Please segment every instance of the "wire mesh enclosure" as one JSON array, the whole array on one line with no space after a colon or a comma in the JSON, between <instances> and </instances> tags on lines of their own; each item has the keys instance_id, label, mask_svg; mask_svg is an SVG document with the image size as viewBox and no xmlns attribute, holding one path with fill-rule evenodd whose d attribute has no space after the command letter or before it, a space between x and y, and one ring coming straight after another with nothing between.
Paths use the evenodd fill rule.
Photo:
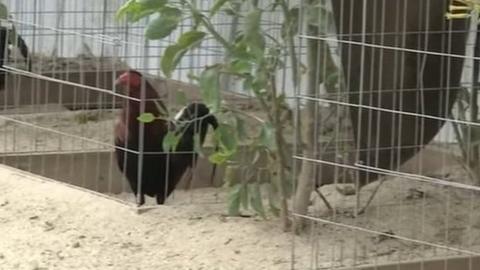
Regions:
<instances>
[{"instance_id":1,"label":"wire mesh enclosure","mask_svg":"<svg viewBox=\"0 0 480 270\"><path fill-rule=\"evenodd\" d=\"M300 41L308 46L307 61L315 63L318 74L302 85L296 96L311 111L310 115L319 126L310 130L309 151L300 149L294 158L321 175L312 185L319 188L334 209L331 213L317 197L307 214L293 213L310 223L311 260L310 265L312 269L356 268L365 265L379 266L366 269L385 269L378 265L392 263L389 269L475 269L479 267L470 258L459 268L447 262L447 257L480 255L478 206L480 202L477 171L478 161L475 134L478 129L477 89L478 81L477 19L449 19L445 16L451 5L465 6L465 1L435 0L329 0L323 1L302 1L303 7L314 7L323 14L306 23L301 30ZM402 266L405 261L419 261L418 265ZM439 260L434 268L427 261L434 258ZM324 121L327 116L336 120Z\"/></svg>"},{"instance_id":2,"label":"wire mesh enclosure","mask_svg":"<svg viewBox=\"0 0 480 270\"><path fill-rule=\"evenodd\" d=\"M293 171L299 187L315 190L307 212L292 211L290 216L308 222L308 236L293 237L292 268L307 266L311 269L345 269L390 263L394 269L404 269L406 261L419 260L421 269L477 269L480 252L480 143L477 88L479 83L480 51L476 17L445 16L448 11L465 10L469 1L439 0L302 0L290 2L291 7L298 5L298 37L292 45L301 64L297 66L285 55L285 68L279 71L275 84L295 113L295 126L284 134ZM228 54L214 39L208 39L184 56L169 80L162 75L160 60L167 48L194 23L187 20L167 38L160 41L147 40L144 32L150 18L131 23L114 18L124 0L5 0L11 17L1 20L1 28L10 30L0 32L2 63L0 73L0 162L11 166L105 195L129 204L143 204L142 191L153 189L147 181L139 181L146 172L140 169L150 165L157 173L154 178L165 178L172 170L171 164L192 163L194 167L178 172L180 181L173 196L168 196L172 188L167 182L163 187L147 192L147 204L163 203L171 200L190 203L226 201L225 195L216 188L223 184L225 170L222 166L211 179L213 167L205 156L196 157L194 136L205 131L206 137L203 150L206 154L215 150L211 129L202 130L208 121L214 129L217 123L204 111L198 120L188 118L189 113L197 114L201 109L190 112L186 105L202 100L200 90L194 79L208 66L225 60ZM248 111L259 118L267 118L256 100L243 91L243 84L226 76L221 82L222 98L239 111ZM184 143L176 156L165 150L162 141L151 141L146 134L162 137L171 127L182 122L193 125L191 140ZM243 22L222 14L214 18L215 27L223 36L233 40ZM274 37L282 36L282 14L267 11L260 23L264 32ZM252 172L252 153L243 144L238 152L239 179L261 172ZM298 262L297 241L310 244L310 261ZM159 129L142 124L144 113L161 112L163 118L156 119ZM207 11L217 0L197 1L197 9ZM246 122L246 130L253 133L259 131L258 122ZM448 266L444 257L466 256L455 261L459 266ZM201 193L183 191L192 188L210 188ZM293 81L295 70L299 70L300 87ZM256 4L269 6L275 0Z\"/></svg>"},{"instance_id":3,"label":"wire mesh enclosure","mask_svg":"<svg viewBox=\"0 0 480 270\"><path fill-rule=\"evenodd\" d=\"M199 88L192 82L192 76L197 76L205 67L224 57L224 51L214 41L208 40L185 56L172 75L172 79L165 79L160 73L160 57L168 46L189 26L188 21L167 39L160 41L145 40L144 31L149 19L133 24L115 19L115 14L124 1L88 1L27 0L23 1L5 1L10 13L10 19L1 21L9 29L14 28L29 49L30 70L16 48L18 44L8 44L7 37L4 53L6 60L2 68L6 73L4 90L0 94L2 124L0 134L2 163L117 198L127 202L136 202L135 197L130 196L132 188L119 169L115 149L123 148L137 156L143 156L148 151L139 146L133 150L126 146L115 145L115 124L125 104L150 102L146 96L131 97L114 83L124 71L131 69L141 72L148 84L152 85L159 97L154 97L167 106L170 121L186 104L200 100ZM213 183L210 179L212 164L205 158L200 156L193 172L186 172L176 189L181 189L193 187L219 187L223 175L223 168L218 169ZM248 96L240 95L235 82L226 80L223 84L226 98L239 109L256 110L255 105ZM215 26L226 36L235 29L236 25L221 16ZM214 190L201 196L200 201L218 201L218 194ZM211 151L213 146L208 132L204 146L206 152ZM196 193L185 196L181 193L179 201L192 201ZM200 1L199 8L208 7L212 1ZM274 21L266 21L264 27L274 27ZM192 148L185 152L194 153ZM145 91L145 84L140 92Z\"/></svg>"}]
</instances>

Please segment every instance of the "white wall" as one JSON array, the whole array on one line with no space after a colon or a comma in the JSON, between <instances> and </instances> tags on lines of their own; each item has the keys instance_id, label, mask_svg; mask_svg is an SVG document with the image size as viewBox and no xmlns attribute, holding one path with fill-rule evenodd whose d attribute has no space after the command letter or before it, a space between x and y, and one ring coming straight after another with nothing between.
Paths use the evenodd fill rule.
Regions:
<instances>
[{"instance_id":1,"label":"white wall","mask_svg":"<svg viewBox=\"0 0 480 270\"><path fill-rule=\"evenodd\" d=\"M128 25L115 21L114 13L126 0L4 0L16 19L24 23L17 23L16 27L26 40L33 52L51 55L55 53L59 56L68 57L74 57L83 51L83 44L87 44L96 56L119 56L131 66L135 68L152 74L161 75L159 71L160 58L165 47L172 43L186 27L183 27L166 40L146 42L142 35L146 21L133 25ZM222 60L224 53L218 45L211 40L203 43L201 47L183 59L173 77L185 81L189 81L188 72L198 73L206 66ZM269 13L262 23L271 35L279 37L279 27L272 25L280 19L279 14ZM285 91L288 96L293 96L294 92L289 69L287 73L279 72L279 78L285 78L279 81L279 88ZM230 18L219 16L215 23L225 37L229 36L231 31ZM122 47L116 50L114 46L102 40L99 35L105 35L111 38L120 38L123 42ZM200 8L206 9L213 4L214 0L199 1ZM228 90L241 90L241 85L232 83ZM81 34L94 36L87 37Z\"/></svg>"}]
</instances>

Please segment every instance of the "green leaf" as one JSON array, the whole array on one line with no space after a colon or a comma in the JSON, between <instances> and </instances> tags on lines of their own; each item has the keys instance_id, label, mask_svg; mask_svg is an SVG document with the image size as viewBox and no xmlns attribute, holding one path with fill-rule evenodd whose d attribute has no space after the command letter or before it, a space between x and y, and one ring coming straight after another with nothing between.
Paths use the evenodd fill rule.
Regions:
<instances>
[{"instance_id":1,"label":"green leaf","mask_svg":"<svg viewBox=\"0 0 480 270\"><path fill-rule=\"evenodd\" d=\"M168 152L173 149L174 151L180 139L181 138L177 137L174 131L169 131L165 136L163 139L162 143L162 147L165 152Z\"/></svg>"},{"instance_id":2,"label":"green leaf","mask_svg":"<svg viewBox=\"0 0 480 270\"><path fill-rule=\"evenodd\" d=\"M228 3L228 0L216 0L214 4L210 10L210 17L213 17L223 6L227 1Z\"/></svg>"},{"instance_id":3,"label":"green leaf","mask_svg":"<svg viewBox=\"0 0 480 270\"><path fill-rule=\"evenodd\" d=\"M0 19L8 19L8 14L9 16L8 10L6 5L2 3L0 3Z\"/></svg>"},{"instance_id":4,"label":"green leaf","mask_svg":"<svg viewBox=\"0 0 480 270\"><path fill-rule=\"evenodd\" d=\"M180 9L169 7L165 7L159 12L159 16L150 22L147 27L145 31L145 35L148 39L153 40L161 39L166 37L170 35L177 27L182 18L182 13Z\"/></svg>"},{"instance_id":5,"label":"green leaf","mask_svg":"<svg viewBox=\"0 0 480 270\"><path fill-rule=\"evenodd\" d=\"M172 44L174 45L171 45L166 48L161 60L161 65L162 71L165 75L167 77L171 77L172 73L180 62L183 56L185 55L186 51L176 44Z\"/></svg>"},{"instance_id":6,"label":"green leaf","mask_svg":"<svg viewBox=\"0 0 480 270\"><path fill-rule=\"evenodd\" d=\"M209 156L209 161L212 163L220 165L231 159L231 157L236 153L232 151L219 150L221 151L219 151L214 153Z\"/></svg>"},{"instance_id":7,"label":"green leaf","mask_svg":"<svg viewBox=\"0 0 480 270\"><path fill-rule=\"evenodd\" d=\"M267 147L268 149L272 151L276 151L275 136L275 128L269 121L262 126L260 136L260 142L259 140L260 145Z\"/></svg>"},{"instance_id":8,"label":"green leaf","mask_svg":"<svg viewBox=\"0 0 480 270\"><path fill-rule=\"evenodd\" d=\"M238 216L240 213L240 194L242 186L241 184L237 184L232 187L231 187L228 198L228 215L233 216Z\"/></svg>"},{"instance_id":9,"label":"green leaf","mask_svg":"<svg viewBox=\"0 0 480 270\"><path fill-rule=\"evenodd\" d=\"M253 76L252 84L251 86L253 91L257 96L261 96L265 94L266 87L267 89L269 72L264 65L261 65L257 70L254 77Z\"/></svg>"},{"instance_id":10,"label":"green leaf","mask_svg":"<svg viewBox=\"0 0 480 270\"><path fill-rule=\"evenodd\" d=\"M164 53L161 61L161 65L162 71L167 77L171 77L172 72L173 72L187 51L195 47L200 44L207 34L204 32L193 30L192 31L186 32L181 35L177 41L177 43L167 47Z\"/></svg>"},{"instance_id":11,"label":"green leaf","mask_svg":"<svg viewBox=\"0 0 480 270\"><path fill-rule=\"evenodd\" d=\"M238 15L238 11L233 8L233 6L227 6L224 10L225 14L229 16L236 16Z\"/></svg>"},{"instance_id":12,"label":"green leaf","mask_svg":"<svg viewBox=\"0 0 480 270\"><path fill-rule=\"evenodd\" d=\"M141 19L157 12L157 10L155 9L150 9L140 6L139 6L137 10L134 12L129 14L128 19L129 22L137 22Z\"/></svg>"},{"instance_id":13,"label":"green leaf","mask_svg":"<svg viewBox=\"0 0 480 270\"><path fill-rule=\"evenodd\" d=\"M215 131L215 137L220 144L221 148L232 154L236 152L237 148L237 142L238 144L235 134L235 130L232 126L224 124L220 124L216 130Z\"/></svg>"},{"instance_id":14,"label":"green leaf","mask_svg":"<svg viewBox=\"0 0 480 270\"><path fill-rule=\"evenodd\" d=\"M156 117L151 113L142 113L141 115L137 117L137 120L144 123L149 123L155 121Z\"/></svg>"},{"instance_id":15,"label":"green leaf","mask_svg":"<svg viewBox=\"0 0 480 270\"><path fill-rule=\"evenodd\" d=\"M166 0L137 0L138 3L148 8L161 8L165 6L165 3L166 5L168 1Z\"/></svg>"},{"instance_id":16,"label":"green leaf","mask_svg":"<svg viewBox=\"0 0 480 270\"><path fill-rule=\"evenodd\" d=\"M217 67L211 67L206 69L201 73L199 82L202 98L212 112L213 114L219 110L221 100L220 100L219 77L219 72Z\"/></svg>"},{"instance_id":17,"label":"green leaf","mask_svg":"<svg viewBox=\"0 0 480 270\"><path fill-rule=\"evenodd\" d=\"M244 31L243 30L244 39L250 50L253 55L255 55L255 59L258 63L263 58L265 46L265 39L261 31L261 22L262 10L256 8L253 9L245 16Z\"/></svg>"},{"instance_id":18,"label":"green leaf","mask_svg":"<svg viewBox=\"0 0 480 270\"><path fill-rule=\"evenodd\" d=\"M192 48L198 45L200 41L204 39L207 34L207 33L200 31L194 30L183 33L180 37L177 42L177 44L183 48Z\"/></svg>"},{"instance_id":19,"label":"green leaf","mask_svg":"<svg viewBox=\"0 0 480 270\"><path fill-rule=\"evenodd\" d=\"M182 90L178 90L177 92L176 90L176 104L178 105L182 105L182 106L187 104L187 99L188 101L186 94Z\"/></svg>"},{"instance_id":20,"label":"green leaf","mask_svg":"<svg viewBox=\"0 0 480 270\"><path fill-rule=\"evenodd\" d=\"M245 37L243 38L249 42L258 42L255 40L260 34L261 28L261 20L262 12L259 8L254 8L245 16L244 27L243 33Z\"/></svg>"},{"instance_id":21,"label":"green leaf","mask_svg":"<svg viewBox=\"0 0 480 270\"><path fill-rule=\"evenodd\" d=\"M119 20L127 15L127 20L131 22L136 22L141 19L154 13L159 11L167 4L167 0L130 0L123 5L119 8L116 14L116 19Z\"/></svg>"},{"instance_id":22,"label":"green leaf","mask_svg":"<svg viewBox=\"0 0 480 270\"><path fill-rule=\"evenodd\" d=\"M228 186L232 186L236 183L238 183L237 179L238 171L240 167L239 165L230 165L232 164L225 166L224 179L224 180L227 185Z\"/></svg>"},{"instance_id":23,"label":"green leaf","mask_svg":"<svg viewBox=\"0 0 480 270\"><path fill-rule=\"evenodd\" d=\"M204 14L199 11L195 9L194 9L191 14L192 16L192 21L193 21L192 25L192 29L196 30L196 28L197 30L202 22L203 22L204 18Z\"/></svg>"},{"instance_id":24,"label":"green leaf","mask_svg":"<svg viewBox=\"0 0 480 270\"><path fill-rule=\"evenodd\" d=\"M216 152L212 154L208 158L210 162L215 164L219 164L219 165L224 163L228 160L228 156L221 152Z\"/></svg>"},{"instance_id":25,"label":"green leaf","mask_svg":"<svg viewBox=\"0 0 480 270\"><path fill-rule=\"evenodd\" d=\"M233 59L237 59L245 61L256 62L257 60L254 55L249 52L249 48L248 43L245 39L245 35L241 34L237 36L233 46L232 52L232 57Z\"/></svg>"},{"instance_id":26,"label":"green leaf","mask_svg":"<svg viewBox=\"0 0 480 270\"><path fill-rule=\"evenodd\" d=\"M250 73L252 69L252 65L249 61L241 59L234 59L230 64L230 71L234 73L241 74L246 74Z\"/></svg>"},{"instance_id":27,"label":"green leaf","mask_svg":"<svg viewBox=\"0 0 480 270\"><path fill-rule=\"evenodd\" d=\"M266 218L265 212L264 208L260 189L260 185L256 182L255 183L249 184L250 203L252 207L258 214L264 218Z\"/></svg>"},{"instance_id":28,"label":"green leaf","mask_svg":"<svg viewBox=\"0 0 480 270\"><path fill-rule=\"evenodd\" d=\"M126 2L117 10L115 18L116 17L117 20L121 19L123 17L128 13L134 11L134 10L136 6L137 5L136 0L130 0Z\"/></svg>"}]
</instances>

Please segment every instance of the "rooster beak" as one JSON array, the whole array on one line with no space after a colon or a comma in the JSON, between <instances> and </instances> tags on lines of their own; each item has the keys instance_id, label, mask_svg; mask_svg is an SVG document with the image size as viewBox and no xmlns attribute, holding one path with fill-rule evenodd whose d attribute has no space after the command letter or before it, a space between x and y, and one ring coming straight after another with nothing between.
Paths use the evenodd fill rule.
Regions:
<instances>
[{"instance_id":1,"label":"rooster beak","mask_svg":"<svg viewBox=\"0 0 480 270\"><path fill-rule=\"evenodd\" d=\"M207 119L208 122L213 128L215 131L218 127L218 123L217 119L214 115L210 115Z\"/></svg>"},{"instance_id":2,"label":"rooster beak","mask_svg":"<svg viewBox=\"0 0 480 270\"><path fill-rule=\"evenodd\" d=\"M120 94L125 93L124 83L123 82L122 78L117 78L119 79L116 79L114 83L116 91L117 92L122 93Z\"/></svg>"}]
</instances>

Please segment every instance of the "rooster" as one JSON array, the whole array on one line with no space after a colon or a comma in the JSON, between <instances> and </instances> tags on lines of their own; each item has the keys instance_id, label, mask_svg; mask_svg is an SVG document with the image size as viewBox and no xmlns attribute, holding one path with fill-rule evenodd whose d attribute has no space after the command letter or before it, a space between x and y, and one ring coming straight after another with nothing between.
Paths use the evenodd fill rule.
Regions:
<instances>
[{"instance_id":1,"label":"rooster","mask_svg":"<svg viewBox=\"0 0 480 270\"><path fill-rule=\"evenodd\" d=\"M124 89L127 96L138 100L126 99L115 127L115 140L117 164L126 177L134 193L138 198L138 204L142 206L145 202L145 195L156 198L157 204L163 204L165 200L173 191L187 169L191 169L198 158L194 150L194 138L197 133L200 139L200 145L204 142L209 125L216 129L218 125L217 119L212 115L206 105L201 103L191 103L180 111L176 116L174 121L166 120L168 112L159 97L155 89L143 78L142 74L134 70L129 70L120 75L116 81L117 86ZM145 89L145 107L144 112L152 114L157 117L154 121L144 124L143 134L140 130L140 122L137 118L141 115L141 91L143 85ZM179 140L174 151L164 152L163 147L163 141L169 131L174 131ZM143 156L140 163L139 156Z\"/></svg>"}]
</instances>

